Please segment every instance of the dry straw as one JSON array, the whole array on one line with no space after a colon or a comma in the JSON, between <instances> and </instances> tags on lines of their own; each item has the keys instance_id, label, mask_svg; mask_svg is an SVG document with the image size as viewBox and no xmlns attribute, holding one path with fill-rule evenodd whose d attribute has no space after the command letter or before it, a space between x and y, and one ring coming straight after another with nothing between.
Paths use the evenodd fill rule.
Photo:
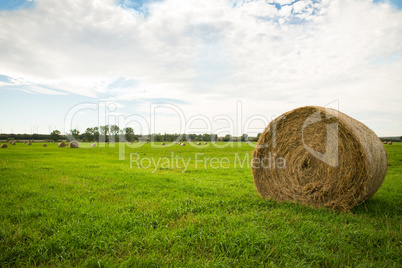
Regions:
<instances>
[{"instance_id":1,"label":"dry straw","mask_svg":"<svg viewBox=\"0 0 402 268\"><path fill-rule=\"evenodd\" d=\"M260 195L265 198L270 198L280 201L285 200L297 202L315 207L326 207L338 210L348 210L370 198L379 188L383 182L387 169L387 155L382 143L373 131L358 121L342 113L321 107L308 106L296 109L286 113L277 118L268 125L261 136L254 151L252 166L255 185Z\"/></svg>"},{"instance_id":2,"label":"dry straw","mask_svg":"<svg viewBox=\"0 0 402 268\"><path fill-rule=\"evenodd\" d=\"M64 142L60 142L58 145L58 147L62 148L66 147L66 144Z\"/></svg>"},{"instance_id":3,"label":"dry straw","mask_svg":"<svg viewBox=\"0 0 402 268\"><path fill-rule=\"evenodd\" d=\"M70 148L79 148L79 145L77 141L74 141L70 142Z\"/></svg>"}]
</instances>

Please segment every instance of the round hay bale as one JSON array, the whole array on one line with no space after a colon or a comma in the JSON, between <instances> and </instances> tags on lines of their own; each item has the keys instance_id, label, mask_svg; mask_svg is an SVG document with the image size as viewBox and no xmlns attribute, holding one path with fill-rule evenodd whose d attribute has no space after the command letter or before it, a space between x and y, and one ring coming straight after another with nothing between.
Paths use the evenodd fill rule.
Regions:
<instances>
[{"instance_id":1,"label":"round hay bale","mask_svg":"<svg viewBox=\"0 0 402 268\"><path fill-rule=\"evenodd\" d=\"M58 145L59 148L63 148L67 146L66 145L64 142L60 142Z\"/></svg>"},{"instance_id":2,"label":"round hay bale","mask_svg":"<svg viewBox=\"0 0 402 268\"><path fill-rule=\"evenodd\" d=\"M16 142L14 141L10 144L12 145L16 145Z\"/></svg>"},{"instance_id":3,"label":"round hay bale","mask_svg":"<svg viewBox=\"0 0 402 268\"><path fill-rule=\"evenodd\" d=\"M186 144L184 143L182 143L181 146L186 146Z\"/></svg>"},{"instance_id":4,"label":"round hay bale","mask_svg":"<svg viewBox=\"0 0 402 268\"><path fill-rule=\"evenodd\" d=\"M385 141L382 143L387 144L387 141Z\"/></svg>"},{"instance_id":5,"label":"round hay bale","mask_svg":"<svg viewBox=\"0 0 402 268\"><path fill-rule=\"evenodd\" d=\"M198 145L201 145L201 143L199 142L195 143Z\"/></svg>"},{"instance_id":6,"label":"round hay bale","mask_svg":"<svg viewBox=\"0 0 402 268\"><path fill-rule=\"evenodd\" d=\"M28 142L28 145L32 145L32 143L30 142Z\"/></svg>"},{"instance_id":7,"label":"round hay bale","mask_svg":"<svg viewBox=\"0 0 402 268\"><path fill-rule=\"evenodd\" d=\"M162 146L166 145L164 144L166 143L161 143Z\"/></svg>"},{"instance_id":8,"label":"round hay bale","mask_svg":"<svg viewBox=\"0 0 402 268\"><path fill-rule=\"evenodd\" d=\"M1 148L8 148L8 145L7 144L3 144L2 143Z\"/></svg>"},{"instance_id":9,"label":"round hay bale","mask_svg":"<svg viewBox=\"0 0 402 268\"><path fill-rule=\"evenodd\" d=\"M43 144L43 147L47 147L47 144Z\"/></svg>"},{"instance_id":10,"label":"round hay bale","mask_svg":"<svg viewBox=\"0 0 402 268\"><path fill-rule=\"evenodd\" d=\"M262 134L253 153L252 168L255 186L260 195L264 198L270 198L280 201L285 200L297 202L315 207L326 207L338 210L347 210L365 201L377 191L383 182L387 169L387 155L381 142L375 133L362 123L342 113L321 107L307 106L290 111L278 117L269 124Z\"/></svg>"},{"instance_id":11,"label":"round hay bale","mask_svg":"<svg viewBox=\"0 0 402 268\"><path fill-rule=\"evenodd\" d=\"M204 145L207 145L207 142L204 142Z\"/></svg>"},{"instance_id":12,"label":"round hay bale","mask_svg":"<svg viewBox=\"0 0 402 268\"><path fill-rule=\"evenodd\" d=\"M389 140L388 145L392 145L392 141L390 141Z\"/></svg>"},{"instance_id":13,"label":"round hay bale","mask_svg":"<svg viewBox=\"0 0 402 268\"><path fill-rule=\"evenodd\" d=\"M98 146L94 143L90 146L94 147Z\"/></svg>"},{"instance_id":14,"label":"round hay bale","mask_svg":"<svg viewBox=\"0 0 402 268\"><path fill-rule=\"evenodd\" d=\"M79 148L79 145L77 141L74 141L70 142L70 148Z\"/></svg>"}]
</instances>

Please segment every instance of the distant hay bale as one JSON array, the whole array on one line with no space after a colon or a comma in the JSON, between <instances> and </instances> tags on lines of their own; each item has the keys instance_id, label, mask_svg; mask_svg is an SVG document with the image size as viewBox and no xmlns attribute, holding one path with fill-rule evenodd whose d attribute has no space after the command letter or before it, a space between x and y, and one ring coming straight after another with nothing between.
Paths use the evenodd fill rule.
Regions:
<instances>
[{"instance_id":1,"label":"distant hay bale","mask_svg":"<svg viewBox=\"0 0 402 268\"><path fill-rule=\"evenodd\" d=\"M10 143L12 144L10 145L16 145L16 142L14 141Z\"/></svg>"},{"instance_id":2,"label":"distant hay bale","mask_svg":"<svg viewBox=\"0 0 402 268\"><path fill-rule=\"evenodd\" d=\"M390 141L389 140L388 145L392 145L392 141Z\"/></svg>"},{"instance_id":3,"label":"distant hay bale","mask_svg":"<svg viewBox=\"0 0 402 268\"><path fill-rule=\"evenodd\" d=\"M70 148L79 148L79 143L77 141L74 141L70 142Z\"/></svg>"},{"instance_id":4,"label":"distant hay bale","mask_svg":"<svg viewBox=\"0 0 402 268\"><path fill-rule=\"evenodd\" d=\"M186 144L184 143L179 144L182 146L186 146Z\"/></svg>"},{"instance_id":5,"label":"distant hay bale","mask_svg":"<svg viewBox=\"0 0 402 268\"><path fill-rule=\"evenodd\" d=\"M207 145L207 142L204 142L204 145Z\"/></svg>"},{"instance_id":6,"label":"distant hay bale","mask_svg":"<svg viewBox=\"0 0 402 268\"><path fill-rule=\"evenodd\" d=\"M32 143L30 142L28 142L28 145L32 145Z\"/></svg>"},{"instance_id":7,"label":"distant hay bale","mask_svg":"<svg viewBox=\"0 0 402 268\"><path fill-rule=\"evenodd\" d=\"M67 146L66 145L64 142L60 142L58 145L59 148L63 148Z\"/></svg>"},{"instance_id":8,"label":"distant hay bale","mask_svg":"<svg viewBox=\"0 0 402 268\"><path fill-rule=\"evenodd\" d=\"M385 141L382 143L387 144L387 141Z\"/></svg>"},{"instance_id":9,"label":"distant hay bale","mask_svg":"<svg viewBox=\"0 0 402 268\"><path fill-rule=\"evenodd\" d=\"M94 147L98 146L94 143L90 146Z\"/></svg>"},{"instance_id":10,"label":"distant hay bale","mask_svg":"<svg viewBox=\"0 0 402 268\"><path fill-rule=\"evenodd\" d=\"M326 207L338 210L348 210L370 198L380 187L384 179L387 169L387 155L381 142L374 132L358 121L344 114L331 109L308 106L289 111L277 118L269 124L262 134L253 153L252 168L255 186L260 195L264 198L270 198L280 201L285 200L298 202L315 207Z\"/></svg>"},{"instance_id":11,"label":"distant hay bale","mask_svg":"<svg viewBox=\"0 0 402 268\"><path fill-rule=\"evenodd\" d=\"M7 144L3 144L2 143L1 148L8 148L8 145Z\"/></svg>"},{"instance_id":12,"label":"distant hay bale","mask_svg":"<svg viewBox=\"0 0 402 268\"><path fill-rule=\"evenodd\" d=\"M163 146L166 144L164 142L160 144Z\"/></svg>"},{"instance_id":13,"label":"distant hay bale","mask_svg":"<svg viewBox=\"0 0 402 268\"><path fill-rule=\"evenodd\" d=\"M43 144L43 147L47 147L47 144Z\"/></svg>"},{"instance_id":14,"label":"distant hay bale","mask_svg":"<svg viewBox=\"0 0 402 268\"><path fill-rule=\"evenodd\" d=\"M201 143L199 142L195 143L198 145L201 145Z\"/></svg>"}]
</instances>

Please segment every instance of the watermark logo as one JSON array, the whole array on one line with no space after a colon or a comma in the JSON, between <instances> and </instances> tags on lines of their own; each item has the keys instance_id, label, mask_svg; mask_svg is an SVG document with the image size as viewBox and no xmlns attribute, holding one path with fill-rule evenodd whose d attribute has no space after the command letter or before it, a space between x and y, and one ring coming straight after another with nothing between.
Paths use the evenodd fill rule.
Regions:
<instances>
[{"instance_id":1,"label":"watermark logo","mask_svg":"<svg viewBox=\"0 0 402 268\"><path fill-rule=\"evenodd\" d=\"M236 112L234 117L222 114L211 117L198 114L187 118L182 109L176 105L169 103L149 104L149 115L139 114L133 114L128 116L116 113L117 104L101 101L97 103L81 103L71 108L66 115L64 125L65 130L73 129L74 117L86 110L97 113L97 123L99 147L106 147L107 142L109 147L119 146L119 160L125 160L127 156L126 152L127 148L133 149L138 148L150 143L151 148L168 148L172 146L188 145L194 147L202 145L218 148L232 147L236 145L241 148L243 142L254 148L256 143L250 141L246 133L255 133L262 132L269 122L267 118L261 115L253 115L244 120L242 102L236 101ZM330 118L338 117L337 110L326 108L325 113L325 118L321 118L321 113L318 111L309 116L302 125L301 134L303 146L311 155L333 167L338 166L338 123ZM189 163L194 160L196 165L206 165L212 167L224 168L228 164L226 159L210 158L212 159L201 158L196 154L193 159L183 159L178 156L156 159L145 159L135 155L130 155L130 163L141 167L152 166L162 167L175 165L187 171ZM170 115L175 117L178 121L178 134L174 136L174 140L159 140L163 135L154 135L157 131L157 116L161 114L159 109L168 110ZM323 120L331 121L326 126L326 141L324 153L315 150L306 143L306 128ZM253 160L255 164L265 168L284 168L286 165L285 160L271 153L265 159ZM141 138L137 140L128 142L122 130L127 130L132 123L137 124ZM272 134L272 148L276 148L277 124L282 120L286 120L286 116L282 116L273 120L270 130ZM188 133L200 133L197 135L207 135L209 140L194 140L194 134ZM257 129L252 127L253 122L263 123L264 128ZM70 142L76 140L73 133L66 136ZM237 167L243 162L235 161L232 166ZM266 148L267 144L263 144L257 148ZM230 136L226 140L221 137ZM339 105L338 101L334 101L333 103ZM223 140L231 142L218 142ZM134 135L133 128L131 134Z\"/></svg>"},{"instance_id":2,"label":"watermark logo","mask_svg":"<svg viewBox=\"0 0 402 268\"><path fill-rule=\"evenodd\" d=\"M286 169L286 162L284 158L270 153L267 157L261 158L255 158L250 161L250 153L243 154L235 153L233 157L208 157L203 153L194 153L194 156L183 157L171 151L170 156L154 157L141 156L139 153L130 153L130 168L144 169L151 170L152 174L160 170L172 169L180 170L181 173L184 173L190 169L215 169L244 168L248 169L251 167L255 168L278 169Z\"/></svg>"},{"instance_id":3,"label":"watermark logo","mask_svg":"<svg viewBox=\"0 0 402 268\"><path fill-rule=\"evenodd\" d=\"M309 126L317 123L324 120L321 116L321 111L317 111L309 116L305 121L302 126L302 142L305 149L312 155L316 158L325 163L333 167L338 167L338 149L339 145L338 136L339 138L338 131L338 122L326 124L326 134L325 153L322 153L313 149L313 148L309 147L305 141L305 129ZM329 110L331 108L325 108L325 120L337 117L338 115L338 111L333 109Z\"/></svg>"}]
</instances>

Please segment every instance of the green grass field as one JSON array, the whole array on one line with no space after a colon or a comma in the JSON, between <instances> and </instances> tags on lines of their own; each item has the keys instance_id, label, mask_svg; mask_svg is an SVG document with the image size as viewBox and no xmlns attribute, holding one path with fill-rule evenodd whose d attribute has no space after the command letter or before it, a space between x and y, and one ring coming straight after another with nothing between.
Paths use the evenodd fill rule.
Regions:
<instances>
[{"instance_id":1,"label":"green grass field","mask_svg":"<svg viewBox=\"0 0 402 268\"><path fill-rule=\"evenodd\" d=\"M350 212L336 212L325 209L315 209L291 203L278 203L260 198L255 189L249 163L241 163L249 156L251 161L252 148L246 144L218 149L210 145L194 147L182 146L152 148L149 144L139 148L126 148L126 160L119 160L119 147L91 148L89 144L81 144L80 149L60 148L50 143L46 149L40 144L19 144L0 150L0 267L31 266L137 267L184 266L243 267L247 266L314 267L402 267L402 144L386 145L389 159L389 168L383 185L373 197ZM161 160L158 167L147 161L147 157ZM187 170L181 161L190 159ZM213 168L221 164L222 168Z\"/></svg>"}]
</instances>

